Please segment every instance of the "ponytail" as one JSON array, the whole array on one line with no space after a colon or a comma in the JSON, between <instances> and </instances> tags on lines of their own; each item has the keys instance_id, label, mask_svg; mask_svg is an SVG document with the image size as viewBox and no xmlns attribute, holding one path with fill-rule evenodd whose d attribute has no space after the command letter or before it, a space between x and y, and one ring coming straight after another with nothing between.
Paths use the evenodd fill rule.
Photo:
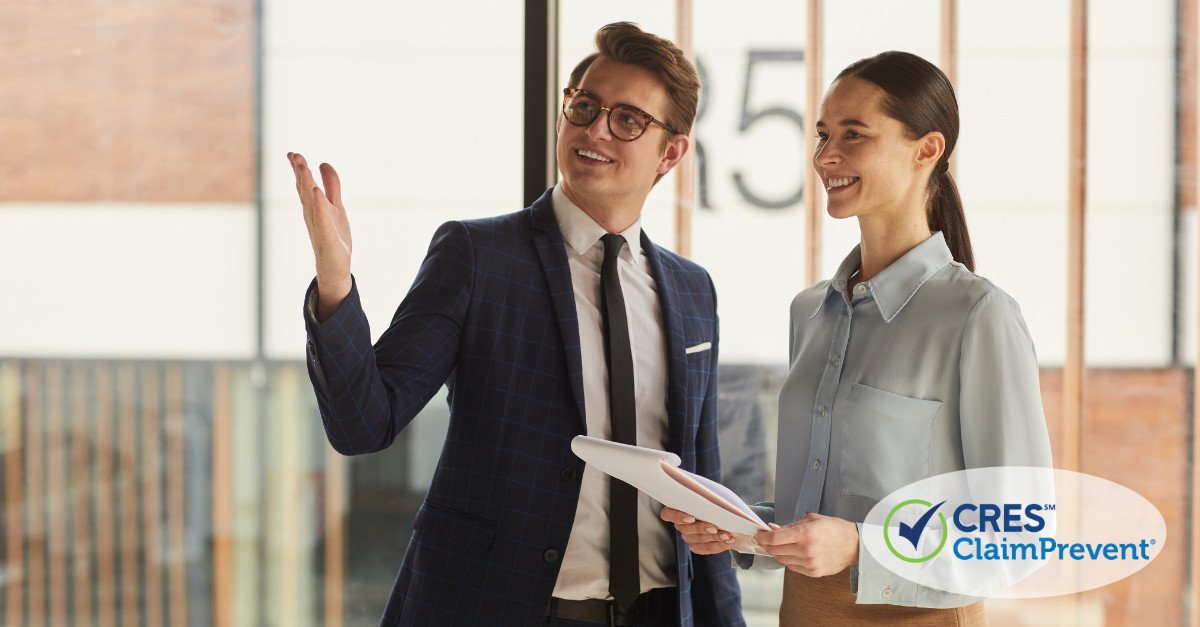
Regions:
<instances>
[{"instance_id":1,"label":"ponytail","mask_svg":"<svg viewBox=\"0 0 1200 627\"><path fill-rule=\"evenodd\" d=\"M930 178L931 200L928 212L929 227L933 231L941 231L954 259L973 272L975 268L974 256L961 199L955 183L948 170L948 162L944 161L938 166L940 173Z\"/></svg>"}]
</instances>

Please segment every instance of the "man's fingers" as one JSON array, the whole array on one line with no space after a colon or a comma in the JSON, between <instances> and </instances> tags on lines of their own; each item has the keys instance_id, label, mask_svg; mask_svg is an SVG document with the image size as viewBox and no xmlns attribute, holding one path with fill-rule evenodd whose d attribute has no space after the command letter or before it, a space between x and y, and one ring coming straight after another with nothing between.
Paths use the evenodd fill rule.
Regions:
<instances>
[{"instance_id":1,"label":"man's fingers","mask_svg":"<svg viewBox=\"0 0 1200 627\"><path fill-rule=\"evenodd\" d=\"M703 555L710 555L725 552L729 547L723 543L702 543L700 544L689 544L689 548L692 552Z\"/></svg>"},{"instance_id":2,"label":"man's fingers","mask_svg":"<svg viewBox=\"0 0 1200 627\"><path fill-rule=\"evenodd\" d=\"M344 207L341 196L340 180L334 168L329 163L322 163L319 167L326 193L330 202L340 208Z\"/></svg>"},{"instance_id":3,"label":"man's fingers","mask_svg":"<svg viewBox=\"0 0 1200 627\"><path fill-rule=\"evenodd\" d=\"M315 240L315 232L316 222L314 216L313 198L311 192L312 183L311 176L307 174L307 168L303 166L303 158L297 153L288 152L288 159L294 174L297 192L302 206L302 214L311 240Z\"/></svg>"},{"instance_id":4,"label":"man's fingers","mask_svg":"<svg viewBox=\"0 0 1200 627\"><path fill-rule=\"evenodd\" d=\"M673 523L677 525L682 524L690 524L696 522L695 518L685 512L668 507L664 507L660 513L660 517L665 521Z\"/></svg>"},{"instance_id":5,"label":"man's fingers","mask_svg":"<svg viewBox=\"0 0 1200 627\"><path fill-rule=\"evenodd\" d=\"M676 525L676 526L684 540L690 544L715 543L726 545L731 544L735 541L731 533L714 528L707 523L700 522L689 525Z\"/></svg>"},{"instance_id":6,"label":"man's fingers","mask_svg":"<svg viewBox=\"0 0 1200 627\"><path fill-rule=\"evenodd\" d=\"M298 153L292 153L291 162L296 179L297 189L302 192L310 186L305 184L305 175L307 171L307 167L306 162L302 156Z\"/></svg>"},{"instance_id":7,"label":"man's fingers","mask_svg":"<svg viewBox=\"0 0 1200 627\"><path fill-rule=\"evenodd\" d=\"M302 201L308 200L308 195L315 183L310 170L304 162L302 158L298 154L294 166L297 190Z\"/></svg>"},{"instance_id":8,"label":"man's fingers","mask_svg":"<svg viewBox=\"0 0 1200 627\"><path fill-rule=\"evenodd\" d=\"M308 239L312 240L316 240L316 235L313 234L313 224L311 195L305 194L304 179L300 173L299 159L300 155L297 153L288 153L288 166L292 167L292 174L296 181L296 193L300 198L300 205L301 215L304 216L304 226L308 234Z\"/></svg>"},{"instance_id":9,"label":"man's fingers","mask_svg":"<svg viewBox=\"0 0 1200 627\"><path fill-rule=\"evenodd\" d=\"M320 187L313 185L310 191L310 199L313 225L314 243L327 244L333 239L338 237L336 228L331 221L328 202L325 194Z\"/></svg>"}]
</instances>

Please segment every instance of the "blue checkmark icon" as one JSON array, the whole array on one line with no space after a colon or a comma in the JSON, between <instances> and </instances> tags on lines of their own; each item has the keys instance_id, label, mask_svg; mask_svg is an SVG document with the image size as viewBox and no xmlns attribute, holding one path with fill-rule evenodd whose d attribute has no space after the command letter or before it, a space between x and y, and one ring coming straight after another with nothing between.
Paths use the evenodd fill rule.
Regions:
<instances>
[{"instance_id":1,"label":"blue checkmark icon","mask_svg":"<svg viewBox=\"0 0 1200 627\"><path fill-rule=\"evenodd\" d=\"M899 535L905 538L912 544L914 549L917 549L919 540L925 528L935 513L946 502L943 501L932 507L911 526L905 523L899 524Z\"/></svg>"}]
</instances>

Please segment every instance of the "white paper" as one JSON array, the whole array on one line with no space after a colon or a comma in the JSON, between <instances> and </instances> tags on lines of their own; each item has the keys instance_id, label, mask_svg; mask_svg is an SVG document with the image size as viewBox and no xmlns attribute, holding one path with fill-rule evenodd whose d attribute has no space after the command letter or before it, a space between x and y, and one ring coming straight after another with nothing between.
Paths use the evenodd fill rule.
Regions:
<instances>
[{"instance_id":1,"label":"white paper","mask_svg":"<svg viewBox=\"0 0 1200 627\"><path fill-rule=\"evenodd\" d=\"M681 459L673 453L613 442L581 435L572 440L572 451L590 465L608 475L626 482L664 505L690 514L700 520L712 523L721 529L735 534L735 543L731 547L738 551L765 554L753 538L759 530L769 530L768 526L752 509L725 486L680 468Z\"/></svg>"}]
</instances>

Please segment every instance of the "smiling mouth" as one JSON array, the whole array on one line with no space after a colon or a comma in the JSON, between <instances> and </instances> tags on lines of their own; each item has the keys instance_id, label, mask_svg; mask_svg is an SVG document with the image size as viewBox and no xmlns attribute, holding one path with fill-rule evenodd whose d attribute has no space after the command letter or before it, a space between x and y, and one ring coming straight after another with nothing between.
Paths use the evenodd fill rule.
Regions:
<instances>
[{"instance_id":1,"label":"smiling mouth","mask_svg":"<svg viewBox=\"0 0 1200 627\"><path fill-rule=\"evenodd\" d=\"M585 149L577 149L576 154L586 159L602 163L610 163L613 161L595 152Z\"/></svg>"},{"instance_id":2,"label":"smiling mouth","mask_svg":"<svg viewBox=\"0 0 1200 627\"><path fill-rule=\"evenodd\" d=\"M827 191L832 191L847 187L859 181L860 177L840 177L836 178L830 178L827 182Z\"/></svg>"}]
</instances>

